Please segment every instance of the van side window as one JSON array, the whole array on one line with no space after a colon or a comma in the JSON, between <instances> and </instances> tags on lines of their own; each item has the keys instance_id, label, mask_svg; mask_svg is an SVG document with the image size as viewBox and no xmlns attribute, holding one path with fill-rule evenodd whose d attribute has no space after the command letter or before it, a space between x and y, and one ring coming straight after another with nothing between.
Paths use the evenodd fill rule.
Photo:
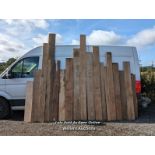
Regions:
<instances>
[{"instance_id":1,"label":"van side window","mask_svg":"<svg viewBox=\"0 0 155 155\"><path fill-rule=\"evenodd\" d=\"M11 72L13 78L30 78L34 76L34 72L38 69L39 61L39 57L28 57L30 58L25 58L20 61L17 63L15 65L12 69Z\"/></svg>"},{"instance_id":2,"label":"van side window","mask_svg":"<svg viewBox=\"0 0 155 155\"><path fill-rule=\"evenodd\" d=\"M12 69L11 74L13 78L21 78L22 74L22 69L23 61L19 61Z\"/></svg>"}]
</instances>

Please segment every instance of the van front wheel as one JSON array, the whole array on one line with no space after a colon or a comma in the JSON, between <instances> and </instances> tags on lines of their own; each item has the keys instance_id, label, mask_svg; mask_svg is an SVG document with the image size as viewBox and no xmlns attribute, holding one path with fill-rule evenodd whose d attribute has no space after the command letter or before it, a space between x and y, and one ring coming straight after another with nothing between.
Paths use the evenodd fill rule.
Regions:
<instances>
[{"instance_id":1,"label":"van front wheel","mask_svg":"<svg viewBox=\"0 0 155 155\"><path fill-rule=\"evenodd\" d=\"M8 103L8 101L3 98L0 97L0 119L2 119L7 118L10 114L10 107Z\"/></svg>"}]
</instances>

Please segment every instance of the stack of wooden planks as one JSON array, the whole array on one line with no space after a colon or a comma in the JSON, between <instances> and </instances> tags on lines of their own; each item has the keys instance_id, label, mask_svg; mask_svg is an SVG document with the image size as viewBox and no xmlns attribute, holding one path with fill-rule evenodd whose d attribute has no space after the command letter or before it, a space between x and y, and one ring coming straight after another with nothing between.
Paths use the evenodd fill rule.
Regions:
<instances>
[{"instance_id":1,"label":"stack of wooden planks","mask_svg":"<svg viewBox=\"0 0 155 155\"><path fill-rule=\"evenodd\" d=\"M55 39L56 35L54 34L49 34L48 43L44 43L43 46L43 55L42 66L42 70L40 70L36 71L33 82L28 82L27 86L27 90L26 101L24 118L25 122L43 122L58 121L59 109L59 101L60 81L60 61L55 61Z\"/></svg>"},{"instance_id":2,"label":"stack of wooden planks","mask_svg":"<svg viewBox=\"0 0 155 155\"><path fill-rule=\"evenodd\" d=\"M106 61L104 64L100 62L99 49L98 45L93 47L93 52L86 51L86 35L80 35L80 49L73 49L73 58L66 58L66 66L64 70L60 70L60 61L55 62L55 34L49 34L49 39L48 43L43 44L43 59L42 70L37 71L33 82L28 82L27 89L26 103L25 110L25 115L24 120L27 122L40 122L63 121L108 121L135 120L138 116L138 106L135 88L135 75L131 74L129 62L123 62L123 70L120 72L118 64L112 62L112 56L111 52L106 52Z\"/></svg>"}]
</instances>

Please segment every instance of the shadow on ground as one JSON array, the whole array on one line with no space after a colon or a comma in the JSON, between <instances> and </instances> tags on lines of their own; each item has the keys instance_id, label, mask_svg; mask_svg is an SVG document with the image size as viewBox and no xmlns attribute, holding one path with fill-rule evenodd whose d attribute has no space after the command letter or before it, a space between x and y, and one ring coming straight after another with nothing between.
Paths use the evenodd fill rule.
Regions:
<instances>
[{"instance_id":1,"label":"shadow on ground","mask_svg":"<svg viewBox=\"0 0 155 155\"><path fill-rule=\"evenodd\" d=\"M139 123L155 123L155 103L153 103L149 104L149 106L145 109L139 109L139 118L134 122Z\"/></svg>"},{"instance_id":2,"label":"shadow on ground","mask_svg":"<svg viewBox=\"0 0 155 155\"><path fill-rule=\"evenodd\" d=\"M151 103L147 108L142 108L144 109L139 108L139 113L138 111L139 115L138 118L136 120L132 121L116 121L113 123L119 123L117 122L122 123L155 123L155 103Z\"/></svg>"},{"instance_id":3,"label":"shadow on ground","mask_svg":"<svg viewBox=\"0 0 155 155\"><path fill-rule=\"evenodd\" d=\"M16 111L12 111L11 118L10 116L9 120L18 121L23 121L24 119L24 110L18 110Z\"/></svg>"},{"instance_id":4,"label":"shadow on ground","mask_svg":"<svg viewBox=\"0 0 155 155\"><path fill-rule=\"evenodd\" d=\"M137 120L133 121L130 122L133 123L155 123L155 103L154 105L153 103L149 105L148 108L144 109L140 109L139 112L139 118ZM23 121L24 119L24 111L13 111L11 116L9 120L18 121ZM121 123L129 123L129 121L124 121L122 122L121 120Z\"/></svg>"}]
</instances>

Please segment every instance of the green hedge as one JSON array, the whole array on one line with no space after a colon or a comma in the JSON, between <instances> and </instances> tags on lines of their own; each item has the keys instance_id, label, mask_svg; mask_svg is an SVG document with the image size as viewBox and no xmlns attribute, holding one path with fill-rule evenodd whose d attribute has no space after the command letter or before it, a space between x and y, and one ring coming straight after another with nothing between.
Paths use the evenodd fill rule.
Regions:
<instances>
[{"instance_id":1,"label":"green hedge","mask_svg":"<svg viewBox=\"0 0 155 155\"><path fill-rule=\"evenodd\" d=\"M155 73L154 68L151 69L150 67L149 69L144 71L141 69L141 76L142 90L142 94L149 97L153 100L155 101Z\"/></svg>"}]
</instances>

